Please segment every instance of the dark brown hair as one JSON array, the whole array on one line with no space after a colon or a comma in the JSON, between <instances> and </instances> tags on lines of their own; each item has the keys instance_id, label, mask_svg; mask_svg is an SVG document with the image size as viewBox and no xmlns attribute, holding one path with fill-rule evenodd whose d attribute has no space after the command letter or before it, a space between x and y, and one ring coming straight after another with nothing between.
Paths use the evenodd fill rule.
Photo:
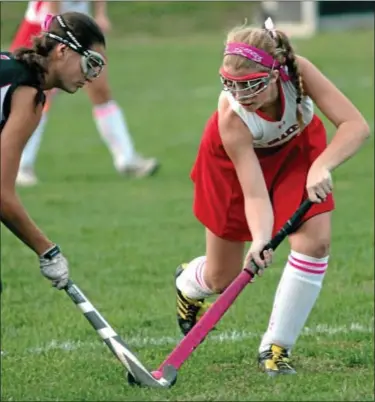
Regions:
<instances>
[{"instance_id":1,"label":"dark brown hair","mask_svg":"<svg viewBox=\"0 0 375 402\"><path fill-rule=\"evenodd\" d=\"M39 85L43 85L45 75L48 70L48 56L58 43L55 39L48 37L44 32L42 34L33 38L33 44L32 48L19 48L13 53L15 58L21 62L28 65L28 67L35 71L36 76L36 80ZM68 28L80 43L85 50L96 44L100 44L105 46L105 38L100 28L92 18L85 14L74 12L68 12L61 15ZM54 16L48 31L64 39L70 40L64 30L60 25Z\"/></svg>"}]
</instances>

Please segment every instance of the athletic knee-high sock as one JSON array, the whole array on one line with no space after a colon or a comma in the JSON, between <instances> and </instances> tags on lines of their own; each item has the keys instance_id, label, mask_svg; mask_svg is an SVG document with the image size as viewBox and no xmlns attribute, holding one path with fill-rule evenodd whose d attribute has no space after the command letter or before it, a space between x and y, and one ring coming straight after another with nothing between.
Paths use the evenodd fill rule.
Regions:
<instances>
[{"instance_id":1,"label":"athletic knee-high sock","mask_svg":"<svg viewBox=\"0 0 375 402\"><path fill-rule=\"evenodd\" d=\"M322 284L328 264L329 256L319 259L315 258L291 251L276 292L273 308L267 331L264 335L259 348L259 352L266 350L273 344L280 346L289 350L293 347L304 326L321 290Z\"/></svg>"},{"instance_id":2,"label":"athletic knee-high sock","mask_svg":"<svg viewBox=\"0 0 375 402\"><path fill-rule=\"evenodd\" d=\"M108 102L94 107L93 112L95 122L102 139L107 146L113 158L113 162L117 170L120 170L133 161L136 155L134 145L123 113L114 100Z\"/></svg>"},{"instance_id":3,"label":"athletic knee-high sock","mask_svg":"<svg viewBox=\"0 0 375 402\"><path fill-rule=\"evenodd\" d=\"M29 139L23 151L20 163L20 169L33 169L40 146L40 145L45 128L47 121L47 113L43 112L41 119L37 127L32 135Z\"/></svg>"},{"instance_id":4,"label":"athletic knee-high sock","mask_svg":"<svg viewBox=\"0 0 375 402\"><path fill-rule=\"evenodd\" d=\"M214 294L205 283L204 278L203 272L206 265L206 256L202 256L196 258L192 260L177 279L176 284L177 288L186 296L192 299L203 299L209 296Z\"/></svg>"}]
</instances>

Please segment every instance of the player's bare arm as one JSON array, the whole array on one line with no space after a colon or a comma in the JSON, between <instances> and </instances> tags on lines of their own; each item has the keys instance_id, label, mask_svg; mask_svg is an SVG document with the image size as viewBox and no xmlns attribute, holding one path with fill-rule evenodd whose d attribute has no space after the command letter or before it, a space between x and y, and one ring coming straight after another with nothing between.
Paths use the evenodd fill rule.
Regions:
<instances>
[{"instance_id":1,"label":"player's bare arm","mask_svg":"<svg viewBox=\"0 0 375 402\"><path fill-rule=\"evenodd\" d=\"M310 96L320 110L336 127L337 131L331 142L322 154L316 159L315 164L325 166L330 172L356 153L364 142L370 136L370 129L366 121L360 112L346 96L312 63L307 59L302 57L298 57L298 61L303 79L304 87L306 95Z\"/></svg>"},{"instance_id":2,"label":"player's bare arm","mask_svg":"<svg viewBox=\"0 0 375 402\"><path fill-rule=\"evenodd\" d=\"M43 253L53 245L53 244L41 231L35 224L28 215L17 195L15 189L15 182L20 160L21 154L24 147L39 122L42 111L42 104L35 106L35 97L37 93L37 89L30 87L20 87L15 90L12 98L10 115L1 134L1 188L0 192L1 206L1 221L23 242L39 255Z\"/></svg>"},{"instance_id":3,"label":"player's bare arm","mask_svg":"<svg viewBox=\"0 0 375 402\"><path fill-rule=\"evenodd\" d=\"M253 246L256 251L255 260L258 265L263 265L259 258L258 253L271 238L274 222L273 210L259 162L254 150L253 145L252 136L248 129L232 109L228 108L219 113L219 130L225 150L235 166L236 172L243 192L245 204L245 213L248 224L253 237Z\"/></svg>"}]
</instances>

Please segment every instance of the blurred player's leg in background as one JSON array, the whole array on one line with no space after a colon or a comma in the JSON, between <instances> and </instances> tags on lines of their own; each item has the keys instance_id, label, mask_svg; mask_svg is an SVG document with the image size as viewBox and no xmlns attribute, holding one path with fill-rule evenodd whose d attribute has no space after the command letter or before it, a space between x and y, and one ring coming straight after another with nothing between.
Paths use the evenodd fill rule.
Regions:
<instances>
[{"instance_id":1,"label":"blurred player's leg in background","mask_svg":"<svg viewBox=\"0 0 375 402\"><path fill-rule=\"evenodd\" d=\"M122 111L112 98L110 92L107 76L105 72L95 83L87 84L87 92L93 105L93 114L95 122L102 139L107 146L113 158L113 162L117 171L125 175L140 177L152 175L157 169L159 165L155 158L144 158L137 154ZM41 30L41 25L47 13L55 14L60 12L75 11L90 14L90 5L88 1L64 1L58 2L30 1L24 19L11 45L11 51L23 46L31 47L31 37L39 34ZM38 181L34 168L47 120L47 105L39 125L25 147L21 160L16 182L20 186L34 186ZM106 14L105 2L96 2L95 7L95 17L100 26L105 22L109 24Z\"/></svg>"},{"instance_id":2,"label":"blurred player's leg in background","mask_svg":"<svg viewBox=\"0 0 375 402\"><path fill-rule=\"evenodd\" d=\"M93 82L86 85L85 88L93 106L93 117L102 139L111 153L116 170L121 173L138 177L144 177L152 174L158 169L158 161L154 158L146 159L137 154L124 114L119 106L112 97L109 85L107 70L105 70L102 76ZM107 14L106 1L96 1L92 6L94 13L95 20L105 33L109 31L111 27ZM60 12L75 11L90 14L90 1L60 1Z\"/></svg>"},{"instance_id":3,"label":"blurred player's leg in background","mask_svg":"<svg viewBox=\"0 0 375 402\"><path fill-rule=\"evenodd\" d=\"M38 182L37 176L35 175L34 168L35 163L47 121L47 114L44 110L39 124L37 128L32 135L26 145L22 154L20 165L16 181L17 184L23 186L32 186L37 184Z\"/></svg>"},{"instance_id":4,"label":"blurred player's leg in background","mask_svg":"<svg viewBox=\"0 0 375 402\"><path fill-rule=\"evenodd\" d=\"M123 113L119 106L113 99L111 95L108 80L107 70L104 70L101 76L96 80L86 85L85 89L93 105L93 115L95 123L103 141L109 150L112 156L114 166L119 173L130 174L138 177L152 174L158 168L158 161L154 158L145 159L137 154Z\"/></svg>"},{"instance_id":5,"label":"blurred player's leg in background","mask_svg":"<svg viewBox=\"0 0 375 402\"><path fill-rule=\"evenodd\" d=\"M32 38L41 32L41 25L48 11L48 6L47 2L41 1L29 1L24 17L20 24L11 44L9 50L12 52L21 47L32 47ZM20 167L17 178L17 184L25 186L31 186L37 184L37 179L34 173L34 164L40 145L47 119L46 113L44 113L39 125L25 147L20 163Z\"/></svg>"},{"instance_id":6,"label":"blurred player's leg in background","mask_svg":"<svg viewBox=\"0 0 375 402\"><path fill-rule=\"evenodd\" d=\"M43 112L42 117L38 126L24 148L21 158L20 165L16 181L17 185L24 186L24 187L36 185L39 182L35 173L34 168L36 160L48 118L48 111L51 104L53 98L58 92L57 90L53 90L46 93L46 103Z\"/></svg>"}]
</instances>

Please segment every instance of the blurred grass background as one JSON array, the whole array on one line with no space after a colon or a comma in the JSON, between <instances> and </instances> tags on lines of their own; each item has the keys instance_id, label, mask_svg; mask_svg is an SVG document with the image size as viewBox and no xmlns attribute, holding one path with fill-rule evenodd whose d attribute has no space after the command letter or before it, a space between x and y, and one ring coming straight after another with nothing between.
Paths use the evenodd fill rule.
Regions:
<instances>
[{"instance_id":1,"label":"blurred grass background","mask_svg":"<svg viewBox=\"0 0 375 402\"><path fill-rule=\"evenodd\" d=\"M226 30L235 25L244 23L246 18L250 20L259 2L239 1L222 2L218 1L177 1L173 2L163 1L110 1L108 5L108 13L113 25L112 36L125 37L131 33L139 37L146 36L155 36L162 37L171 36L176 37L191 34L203 33ZM1 43L8 43L15 32L20 21L20 17L24 14L27 2L23 1L1 1Z\"/></svg>"},{"instance_id":2,"label":"blurred grass background","mask_svg":"<svg viewBox=\"0 0 375 402\"><path fill-rule=\"evenodd\" d=\"M114 98L125 111L137 147L146 154L159 158L163 166L157 176L146 180L127 180L115 173L108 153L98 136L92 117L91 106L83 90L75 95L59 94L52 106L36 169L41 182L39 186L18 191L31 215L53 240L61 245L70 262L72 276L100 311L125 339L173 339L169 344L131 344L148 367L155 368L166 357L179 333L175 320L174 270L178 263L204 253L204 231L191 212L192 186L189 176L204 125L216 105L221 86L217 76L226 31L235 24L251 21L257 4L247 2L111 2L108 7L114 30L108 37L109 73ZM321 400L374 400L373 314L374 310L374 143L373 135L357 156L334 172L336 207L333 219L332 257L322 293L307 325L316 332L299 340L294 355L299 372L297 377L281 378L272 383L257 370L256 359L259 335L267 325L273 297L288 251L287 241L276 252L275 262L265 277L247 288L219 325L217 335L246 332L249 336L236 342L206 341L182 369L176 387L169 391L131 388L123 381L122 368L97 338L96 334L62 292L55 292L41 276L35 255L6 230L1 229L1 274L5 284L1 300L1 348L7 352L1 363L1 400L109 401L162 400L286 400L304 401ZM374 130L374 31L348 31L320 34L308 40L292 40L296 49L315 63L359 108ZM8 45L24 14L27 2L1 2L1 44ZM334 132L334 126L324 119L330 138Z\"/></svg>"}]
</instances>

